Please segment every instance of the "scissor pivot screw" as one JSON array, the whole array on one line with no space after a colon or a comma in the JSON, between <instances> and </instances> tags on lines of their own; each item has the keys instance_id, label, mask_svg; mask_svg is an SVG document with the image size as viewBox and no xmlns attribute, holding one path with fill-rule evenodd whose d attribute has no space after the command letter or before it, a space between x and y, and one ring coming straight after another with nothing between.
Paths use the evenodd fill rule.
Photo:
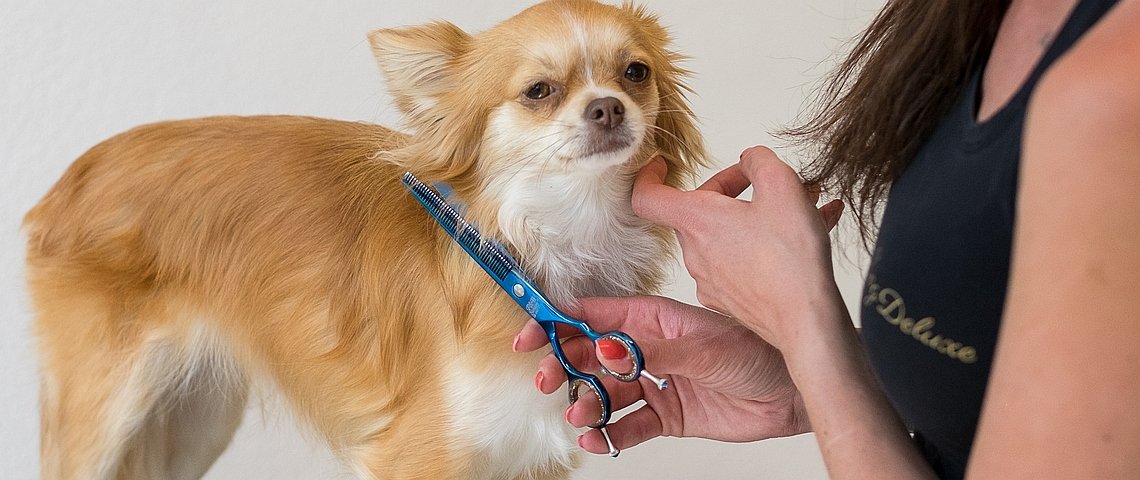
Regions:
<instances>
[{"instance_id":1,"label":"scissor pivot screw","mask_svg":"<svg viewBox=\"0 0 1140 480\"><path fill-rule=\"evenodd\" d=\"M513 292L515 296L520 298L524 296L525 295L525 291L524 287L520 284L515 284L513 287Z\"/></svg>"}]
</instances>

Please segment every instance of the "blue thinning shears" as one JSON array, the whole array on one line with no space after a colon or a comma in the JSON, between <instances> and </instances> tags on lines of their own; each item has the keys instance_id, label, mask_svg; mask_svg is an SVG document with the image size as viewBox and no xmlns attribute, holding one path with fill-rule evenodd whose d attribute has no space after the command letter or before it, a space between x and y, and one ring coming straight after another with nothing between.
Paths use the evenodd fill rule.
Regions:
<instances>
[{"instance_id":1,"label":"blue thinning shears","mask_svg":"<svg viewBox=\"0 0 1140 480\"><path fill-rule=\"evenodd\" d=\"M403 174L402 182L440 225L527 313L538 322L548 336L553 352L565 371L568 379L568 393L570 404L580 399L582 387L592 390L599 400L601 411L599 419L589 426L602 431L612 456L617 456L619 452L614 446L605 427L609 422L612 412L609 394L597 376L580 371L567 359L557 335L556 327L560 322L576 329L593 342L605 338L615 341L627 350L632 367L628 373L616 372L602 366L602 372L624 382L632 382L643 376L662 390L668 387L668 382L645 371L643 354L631 337L620 331L599 333L583 322L565 314L552 305L542 292L526 275L520 265L499 242L482 236L480 232L463 218L434 188L420 181L411 172Z\"/></svg>"}]
</instances>

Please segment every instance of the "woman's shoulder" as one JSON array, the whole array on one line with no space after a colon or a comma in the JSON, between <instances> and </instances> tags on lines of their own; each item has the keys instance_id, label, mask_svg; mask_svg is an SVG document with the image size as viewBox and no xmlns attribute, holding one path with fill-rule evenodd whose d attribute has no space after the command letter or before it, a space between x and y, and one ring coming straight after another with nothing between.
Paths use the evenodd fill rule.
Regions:
<instances>
[{"instance_id":1,"label":"woman's shoulder","mask_svg":"<svg viewBox=\"0 0 1140 480\"><path fill-rule=\"evenodd\" d=\"M1070 130L1086 135L1105 135L1120 134L1119 128L1140 127L1140 73L1140 0L1122 0L1063 57L1056 62L1043 78L1034 95L1029 116L1063 119Z\"/></svg>"}]
</instances>

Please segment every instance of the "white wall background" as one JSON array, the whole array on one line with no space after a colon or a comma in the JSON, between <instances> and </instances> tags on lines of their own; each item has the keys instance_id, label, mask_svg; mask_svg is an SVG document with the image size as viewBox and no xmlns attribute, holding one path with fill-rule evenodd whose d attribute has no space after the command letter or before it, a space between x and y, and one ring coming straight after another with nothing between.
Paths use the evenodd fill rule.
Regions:
<instances>
[{"instance_id":1,"label":"white wall background","mask_svg":"<svg viewBox=\"0 0 1140 480\"><path fill-rule=\"evenodd\" d=\"M482 30L532 3L528 0L481 2L458 0L343 0L335 3L295 0L63 1L0 0L0 479L38 479L37 385L29 309L22 278L23 242L18 230L21 218L78 155L104 138L140 123L204 115L292 113L396 125L398 121L363 38L370 29L447 19L468 30ZM693 58L685 65L698 74L691 83L699 95L692 99L712 151L722 164L732 163L744 146L775 143L768 133L796 116L816 79L830 67L834 52L867 23L883 0L645 0L673 31L678 48ZM722 478L814 479L826 477L813 437L809 435L740 446L692 439L659 439L625 452L618 460L592 456L575 478L687 479ZM306 438L271 398L265 410L252 409L232 446L208 475L210 479L305 479L348 478L319 443ZM839 279L850 304L860 286L858 267L841 261ZM668 294L695 303L691 279L683 273Z\"/></svg>"}]
</instances>

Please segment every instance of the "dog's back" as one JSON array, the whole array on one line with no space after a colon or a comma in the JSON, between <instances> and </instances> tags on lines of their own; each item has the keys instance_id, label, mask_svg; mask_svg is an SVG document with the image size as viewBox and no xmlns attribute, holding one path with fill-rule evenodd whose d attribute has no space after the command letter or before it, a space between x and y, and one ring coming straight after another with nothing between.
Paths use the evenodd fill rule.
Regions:
<instances>
[{"instance_id":1,"label":"dog's back","mask_svg":"<svg viewBox=\"0 0 1140 480\"><path fill-rule=\"evenodd\" d=\"M28 277L36 313L42 365L43 470L45 478L199 478L226 446L241 418L251 376L264 373L284 390L297 408L344 449L366 444L365 438L396 429L382 413L437 407L430 387L418 386L417 370L431 370L431 359L418 358L406 346L430 341L429 335L383 319L412 317L415 303L403 301L405 284L377 283L400 269L413 278L423 266L433 264L430 228L399 186L399 170L375 159L377 151L399 144L401 137L378 126L298 117L222 117L142 126L98 145L81 157L25 220L28 243ZM436 456L441 473L447 470L446 455L422 444L422 453ZM419 391L415 406L397 404L411 388Z\"/></svg>"}]
</instances>

